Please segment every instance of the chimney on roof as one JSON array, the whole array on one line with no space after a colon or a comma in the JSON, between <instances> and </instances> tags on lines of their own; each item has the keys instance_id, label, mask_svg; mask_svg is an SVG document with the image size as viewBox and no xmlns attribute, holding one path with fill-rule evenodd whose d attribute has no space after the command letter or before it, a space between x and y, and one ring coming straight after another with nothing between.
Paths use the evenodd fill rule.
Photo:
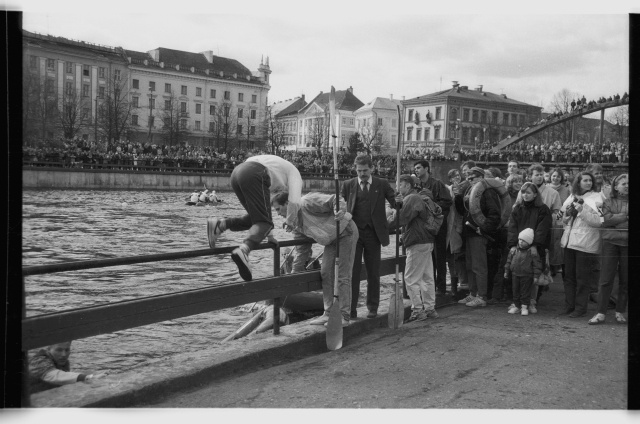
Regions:
<instances>
[{"instance_id":1,"label":"chimney on roof","mask_svg":"<svg viewBox=\"0 0 640 424\"><path fill-rule=\"evenodd\" d=\"M467 90L468 92L468 86L461 86L460 88L463 90Z\"/></svg>"},{"instance_id":2,"label":"chimney on roof","mask_svg":"<svg viewBox=\"0 0 640 424\"><path fill-rule=\"evenodd\" d=\"M351 85L347 90L348 92L353 93L353 88Z\"/></svg>"},{"instance_id":3,"label":"chimney on roof","mask_svg":"<svg viewBox=\"0 0 640 424\"><path fill-rule=\"evenodd\" d=\"M209 63L213 63L213 53L210 49L209 51L200 52L200 54L204 55L204 56L208 62Z\"/></svg>"},{"instance_id":4,"label":"chimney on roof","mask_svg":"<svg viewBox=\"0 0 640 424\"><path fill-rule=\"evenodd\" d=\"M479 85L476 89L477 91L482 92L483 88L483 85Z\"/></svg>"},{"instance_id":5,"label":"chimney on roof","mask_svg":"<svg viewBox=\"0 0 640 424\"><path fill-rule=\"evenodd\" d=\"M305 94L302 94L301 97L304 102L305 99Z\"/></svg>"},{"instance_id":6,"label":"chimney on roof","mask_svg":"<svg viewBox=\"0 0 640 424\"><path fill-rule=\"evenodd\" d=\"M452 84L453 88L457 88L459 85L458 81L452 81Z\"/></svg>"},{"instance_id":7,"label":"chimney on roof","mask_svg":"<svg viewBox=\"0 0 640 424\"><path fill-rule=\"evenodd\" d=\"M393 94L390 94L390 99L393 100Z\"/></svg>"},{"instance_id":8,"label":"chimney on roof","mask_svg":"<svg viewBox=\"0 0 640 424\"><path fill-rule=\"evenodd\" d=\"M502 94L501 96L505 99L507 99L507 98L506 94Z\"/></svg>"}]
</instances>

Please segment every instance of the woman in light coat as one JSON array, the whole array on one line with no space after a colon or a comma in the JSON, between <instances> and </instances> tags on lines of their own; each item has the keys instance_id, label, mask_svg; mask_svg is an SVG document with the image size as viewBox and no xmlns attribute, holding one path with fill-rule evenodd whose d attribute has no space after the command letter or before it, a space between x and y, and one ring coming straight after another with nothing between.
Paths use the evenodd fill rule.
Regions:
<instances>
[{"instance_id":1,"label":"woman in light coat","mask_svg":"<svg viewBox=\"0 0 640 424\"><path fill-rule=\"evenodd\" d=\"M568 197L561 208L563 216L564 231L561 241L561 245L564 250L565 274L564 282L565 294L565 308L561 315L567 314L572 318L584 316L587 311L589 292L589 284L591 277L591 264L599 260L598 256L601 248L601 238L599 229L601 225L601 217L598 211L602 204L601 195L593 191L595 178L587 171L576 174L572 186L572 196Z\"/></svg>"}]
</instances>

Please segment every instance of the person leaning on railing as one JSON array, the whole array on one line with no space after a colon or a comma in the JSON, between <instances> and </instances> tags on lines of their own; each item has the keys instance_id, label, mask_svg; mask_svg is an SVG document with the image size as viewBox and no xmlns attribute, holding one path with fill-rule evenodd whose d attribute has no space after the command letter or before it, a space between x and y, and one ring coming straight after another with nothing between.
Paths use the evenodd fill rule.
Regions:
<instances>
[{"instance_id":1,"label":"person leaning on railing","mask_svg":"<svg viewBox=\"0 0 640 424\"><path fill-rule=\"evenodd\" d=\"M71 341L51 345L38 351L29 361L29 389L30 393L34 393L65 385L81 382L89 383L94 380L107 376L106 372L85 374L71 371L69 358L71 351Z\"/></svg>"}]
</instances>

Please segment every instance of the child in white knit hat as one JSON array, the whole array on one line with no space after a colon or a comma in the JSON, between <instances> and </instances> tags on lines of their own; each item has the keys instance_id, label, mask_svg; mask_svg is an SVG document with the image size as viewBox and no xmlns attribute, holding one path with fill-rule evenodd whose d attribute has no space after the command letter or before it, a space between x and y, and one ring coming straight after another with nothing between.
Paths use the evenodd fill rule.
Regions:
<instances>
[{"instance_id":1,"label":"child in white knit hat","mask_svg":"<svg viewBox=\"0 0 640 424\"><path fill-rule=\"evenodd\" d=\"M519 235L518 245L511 248L509 252L505 266L505 272L504 277L508 279L511 274L513 290L513 298L514 302L509 307L508 313L515 314L521 311L521 315L529 315L528 306L530 301L532 285L536 283L542 271L542 261L536 249L531 247L534 237L534 231L530 228L525 228Z\"/></svg>"}]
</instances>

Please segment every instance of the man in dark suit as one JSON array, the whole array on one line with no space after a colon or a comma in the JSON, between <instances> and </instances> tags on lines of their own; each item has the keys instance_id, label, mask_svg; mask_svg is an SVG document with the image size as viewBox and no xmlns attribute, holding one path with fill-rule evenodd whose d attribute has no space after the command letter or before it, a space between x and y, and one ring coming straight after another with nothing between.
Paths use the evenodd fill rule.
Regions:
<instances>
[{"instance_id":1,"label":"man in dark suit","mask_svg":"<svg viewBox=\"0 0 640 424\"><path fill-rule=\"evenodd\" d=\"M361 155L355 158L354 163L358 177L343 182L341 195L347 203L347 211L351 213L360 233L356 248L352 274L351 318L357 318L357 305L360 288L360 276L363 253L365 266L367 273L367 297L366 304L369 311L367 318L376 318L380 297L380 279L379 266L381 259L381 247L389 245L389 228L386 217L385 208L385 198L394 209L395 205L395 193L386 179L375 178L371 175L373 168L372 159L367 155Z\"/></svg>"}]
</instances>

